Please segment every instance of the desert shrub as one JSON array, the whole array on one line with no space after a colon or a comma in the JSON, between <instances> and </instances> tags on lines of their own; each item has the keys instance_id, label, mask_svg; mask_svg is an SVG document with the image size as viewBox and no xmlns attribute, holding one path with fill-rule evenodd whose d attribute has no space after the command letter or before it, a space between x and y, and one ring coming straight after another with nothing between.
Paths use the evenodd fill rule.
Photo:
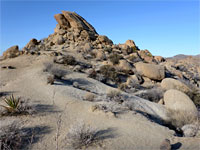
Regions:
<instances>
[{"instance_id":1,"label":"desert shrub","mask_svg":"<svg viewBox=\"0 0 200 150\"><path fill-rule=\"evenodd\" d=\"M50 72L54 77L56 79L61 79L68 73L64 70L59 68L52 68L51 72Z\"/></svg>"},{"instance_id":2,"label":"desert shrub","mask_svg":"<svg viewBox=\"0 0 200 150\"><path fill-rule=\"evenodd\" d=\"M96 95L92 93L88 93L90 92L86 93L86 96L85 94L84 100L89 101L95 101Z\"/></svg>"},{"instance_id":3,"label":"desert shrub","mask_svg":"<svg viewBox=\"0 0 200 150\"><path fill-rule=\"evenodd\" d=\"M100 68L100 73L103 74L106 79L106 80L110 80L116 83L119 83L120 81L119 75L114 67L113 67L109 65L105 65Z\"/></svg>"},{"instance_id":4,"label":"desert shrub","mask_svg":"<svg viewBox=\"0 0 200 150\"><path fill-rule=\"evenodd\" d=\"M49 74L53 75L54 79L62 79L67 73L67 71L60 68L54 64L50 63L44 63L44 67L43 71L46 72L51 73Z\"/></svg>"},{"instance_id":5,"label":"desert shrub","mask_svg":"<svg viewBox=\"0 0 200 150\"><path fill-rule=\"evenodd\" d=\"M31 114L32 112L32 108L28 105L27 101L23 100L20 99L22 98L17 97L19 98L15 98L13 95L8 98L6 97L4 100L4 102L7 104L3 105L0 105L2 107L5 109L2 113L1 111L1 115L18 115Z\"/></svg>"},{"instance_id":6,"label":"desert shrub","mask_svg":"<svg viewBox=\"0 0 200 150\"><path fill-rule=\"evenodd\" d=\"M192 114L184 111L176 110L168 109L168 115L170 119L170 124L177 128L181 128L185 125L187 124L191 124L197 122L198 120L198 116L197 118L196 114Z\"/></svg>"},{"instance_id":7,"label":"desert shrub","mask_svg":"<svg viewBox=\"0 0 200 150\"><path fill-rule=\"evenodd\" d=\"M119 63L119 61L122 57L122 56L116 53L113 53L112 56L111 54L109 58L110 60L114 65Z\"/></svg>"},{"instance_id":8,"label":"desert shrub","mask_svg":"<svg viewBox=\"0 0 200 150\"><path fill-rule=\"evenodd\" d=\"M53 76L48 76L47 79L47 84L51 84L50 85L54 84L55 79L54 78Z\"/></svg>"},{"instance_id":9,"label":"desert shrub","mask_svg":"<svg viewBox=\"0 0 200 150\"><path fill-rule=\"evenodd\" d=\"M91 127L92 126L86 125L83 121L79 121L77 122L71 126L67 134L66 141L67 139L67 145L72 148L77 149L82 149L83 147L85 148L90 146L99 140L98 137L98 130Z\"/></svg>"},{"instance_id":10,"label":"desert shrub","mask_svg":"<svg viewBox=\"0 0 200 150\"><path fill-rule=\"evenodd\" d=\"M77 63L75 57L74 57L70 55L66 55L68 56L64 56L64 63L68 65L76 65Z\"/></svg>"},{"instance_id":11,"label":"desert shrub","mask_svg":"<svg viewBox=\"0 0 200 150\"><path fill-rule=\"evenodd\" d=\"M46 62L42 65L44 65L43 72L50 72L50 71L53 67L53 63L49 62Z\"/></svg>"},{"instance_id":12,"label":"desert shrub","mask_svg":"<svg viewBox=\"0 0 200 150\"><path fill-rule=\"evenodd\" d=\"M152 89L141 91L143 92L139 92L139 93L135 95L137 96L144 99L154 102L156 102L156 103L161 99L163 98L163 94L164 94L162 89L158 88L152 88Z\"/></svg>"},{"instance_id":13,"label":"desert shrub","mask_svg":"<svg viewBox=\"0 0 200 150\"><path fill-rule=\"evenodd\" d=\"M123 96L120 91L116 90L111 90L107 93L106 97L108 101L112 101L116 102L120 104L124 102L124 100Z\"/></svg>"},{"instance_id":14,"label":"desert shrub","mask_svg":"<svg viewBox=\"0 0 200 150\"><path fill-rule=\"evenodd\" d=\"M27 130L27 128L22 128L22 125L18 122L11 122L13 123L5 124L0 124L0 149L3 150L16 150L27 149L29 145L31 145L33 141L32 142L33 138L34 135Z\"/></svg>"}]
</instances>

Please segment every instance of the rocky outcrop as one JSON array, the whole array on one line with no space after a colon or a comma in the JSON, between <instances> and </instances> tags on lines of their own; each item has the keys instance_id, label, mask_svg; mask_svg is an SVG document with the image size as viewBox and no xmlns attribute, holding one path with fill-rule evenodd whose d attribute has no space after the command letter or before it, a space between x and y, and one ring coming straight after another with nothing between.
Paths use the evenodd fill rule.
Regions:
<instances>
[{"instance_id":1,"label":"rocky outcrop","mask_svg":"<svg viewBox=\"0 0 200 150\"><path fill-rule=\"evenodd\" d=\"M62 28L67 29L71 28L81 30L85 30L93 32L97 34L97 33L93 26L88 23L85 19L77 14L78 13L66 11L62 11L62 14L56 14L54 17L58 23Z\"/></svg>"},{"instance_id":2,"label":"rocky outcrop","mask_svg":"<svg viewBox=\"0 0 200 150\"><path fill-rule=\"evenodd\" d=\"M17 57L20 53L19 51L19 47L16 45L14 46L13 46L9 48L3 53L3 57L4 59Z\"/></svg>"},{"instance_id":3,"label":"rocky outcrop","mask_svg":"<svg viewBox=\"0 0 200 150\"><path fill-rule=\"evenodd\" d=\"M24 48L24 50L31 50L35 48L36 48L37 44L38 46L40 42L36 41L38 40L34 38L33 39L32 38Z\"/></svg>"},{"instance_id":4,"label":"rocky outcrop","mask_svg":"<svg viewBox=\"0 0 200 150\"><path fill-rule=\"evenodd\" d=\"M139 63L135 63L136 70L143 76L147 77L154 80L161 80L165 78L165 70L163 66L152 64L143 63L141 62L137 62Z\"/></svg>"},{"instance_id":5,"label":"rocky outcrop","mask_svg":"<svg viewBox=\"0 0 200 150\"><path fill-rule=\"evenodd\" d=\"M196 116L197 114L197 109L196 107L192 101L187 95L180 91L173 89L171 89L169 90L164 93L164 104L167 108L172 110L179 111L189 114L191 114L191 116Z\"/></svg>"},{"instance_id":6,"label":"rocky outcrop","mask_svg":"<svg viewBox=\"0 0 200 150\"><path fill-rule=\"evenodd\" d=\"M132 40L128 40L125 42L125 46L126 45L130 47L136 47L135 42Z\"/></svg>"}]
</instances>

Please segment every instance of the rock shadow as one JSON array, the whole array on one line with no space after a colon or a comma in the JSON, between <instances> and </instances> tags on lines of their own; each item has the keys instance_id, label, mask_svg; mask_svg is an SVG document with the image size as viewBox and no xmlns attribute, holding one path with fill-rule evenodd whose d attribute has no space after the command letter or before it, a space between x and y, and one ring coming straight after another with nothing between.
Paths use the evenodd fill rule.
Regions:
<instances>
[{"instance_id":1,"label":"rock shadow","mask_svg":"<svg viewBox=\"0 0 200 150\"><path fill-rule=\"evenodd\" d=\"M177 150L183 145L179 142L176 143L171 145L171 149L173 150Z\"/></svg>"},{"instance_id":2,"label":"rock shadow","mask_svg":"<svg viewBox=\"0 0 200 150\"><path fill-rule=\"evenodd\" d=\"M36 143L41 140L44 136L44 135L49 133L53 130L49 129L51 128L47 126L35 126L33 127L29 127L20 129L19 132L21 132L23 134L21 138L21 144L20 149L28 149L32 146L31 145Z\"/></svg>"},{"instance_id":3,"label":"rock shadow","mask_svg":"<svg viewBox=\"0 0 200 150\"><path fill-rule=\"evenodd\" d=\"M43 115L51 113L58 113L62 111L58 110L59 109L55 106L53 105L39 104L38 104L33 107L35 113L34 114L38 115L36 114Z\"/></svg>"}]
</instances>

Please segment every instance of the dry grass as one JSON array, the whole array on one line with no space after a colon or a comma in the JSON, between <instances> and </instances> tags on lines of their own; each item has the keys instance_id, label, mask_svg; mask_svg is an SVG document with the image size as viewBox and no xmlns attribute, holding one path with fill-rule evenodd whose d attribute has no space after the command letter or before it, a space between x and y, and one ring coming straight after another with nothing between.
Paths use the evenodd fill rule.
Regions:
<instances>
[{"instance_id":1,"label":"dry grass","mask_svg":"<svg viewBox=\"0 0 200 150\"><path fill-rule=\"evenodd\" d=\"M19 150L21 148L22 144L22 138L24 135L23 131L21 130L20 130L19 126L15 123L13 123L13 124L5 126L0 128L0 149L3 150Z\"/></svg>"},{"instance_id":2,"label":"dry grass","mask_svg":"<svg viewBox=\"0 0 200 150\"><path fill-rule=\"evenodd\" d=\"M66 141L67 139L67 144L70 148L79 149L83 149L88 147L97 142L98 142L98 130L88 125L86 125L83 121L79 121L77 122L71 126L67 134Z\"/></svg>"},{"instance_id":3,"label":"dry grass","mask_svg":"<svg viewBox=\"0 0 200 150\"><path fill-rule=\"evenodd\" d=\"M124 106L123 108L122 105L120 105L114 102L106 102L101 104L97 104L93 106L92 107L92 111L99 110L100 110L106 113L110 112L114 114L115 117L116 115L116 114L124 111L127 110Z\"/></svg>"},{"instance_id":4,"label":"dry grass","mask_svg":"<svg viewBox=\"0 0 200 150\"><path fill-rule=\"evenodd\" d=\"M107 94L106 96L108 101L112 101L116 102L120 104L124 102L124 100L123 96L120 91L116 90L110 90Z\"/></svg>"},{"instance_id":5,"label":"dry grass","mask_svg":"<svg viewBox=\"0 0 200 150\"><path fill-rule=\"evenodd\" d=\"M181 128L185 125L188 124L192 124L198 122L198 118L196 114L191 114L190 112L186 112L178 110L174 110L168 109L168 115L170 118L170 124L177 128Z\"/></svg>"},{"instance_id":6,"label":"dry grass","mask_svg":"<svg viewBox=\"0 0 200 150\"><path fill-rule=\"evenodd\" d=\"M138 94L135 95L142 98L156 103L160 101L159 100L163 98L163 95L164 93L162 89L154 87L154 88L146 90L143 90L145 91Z\"/></svg>"}]
</instances>

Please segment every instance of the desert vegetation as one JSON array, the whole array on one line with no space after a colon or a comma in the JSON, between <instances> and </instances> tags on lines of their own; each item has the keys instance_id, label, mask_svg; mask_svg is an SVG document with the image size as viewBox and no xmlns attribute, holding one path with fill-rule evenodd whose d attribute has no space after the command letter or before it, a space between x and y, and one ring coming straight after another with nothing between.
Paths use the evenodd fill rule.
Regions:
<instances>
[{"instance_id":1,"label":"desert vegetation","mask_svg":"<svg viewBox=\"0 0 200 150\"><path fill-rule=\"evenodd\" d=\"M20 99L22 98L17 97L17 98L13 96L13 94L9 97L5 97L3 101L4 101L5 104L0 105L0 107L3 107L4 109L1 113L1 115L4 115L2 116L7 115L9 116L14 115L22 115L31 114L33 110L29 104L28 105L27 101Z\"/></svg>"},{"instance_id":2,"label":"desert vegetation","mask_svg":"<svg viewBox=\"0 0 200 150\"><path fill-rule=\"evenodd\" d=\"M55 65L55 64L48 62L46 63L44 63L44 67L43 71L46 72L47 72L51 75L52 75L54 79L62 79L67 73L67 71L62 69L58 66Z\"/></svg>"},{"instance_id":3,"label":"desert vegetation","mask_svg":"<svg viewBox=\"0 0 200 150\"><path fill-rule=\"evenodd\" d=\"M77 122L71 126L67 134L66 139L67 145L72 148L77 149L87 148L87 147L92 145L100 141L101 140L98 134L99 130L94 128L89 125L86 125L83 121L79 121Z\"/></svg>"},{"instance_id":4,"label":"desert vegetation","mask_svg":"<svg viewBox=\"0 0 200 150\"><path fill-rule=\"evenodd\" d=\"M5 150L34 149L33 150L47 149L51 150L68 149L97 149L102 150L141 149L156 149L160 146L160 142L167 137L172 139L164 141L171 147L170 141L183 143L181 149L186 149L192 145L194 149L199 147L197 140L200 136L198 112L200 106L199 73L200 75L199 60L192 56L184 59L164 58L161 56L154 56L147 50L143 50L138 48L133 40L128 40L122 44L114 44L106 35L99 35L95 29L83 18L74 12L63 11L62 14L56 14L54 17L58 23L54 29L54 33L41 40L31 39L21 51L18 46L12 46L4 53L0 62L1 79L0 86L1 90L0 95L0 149ZM14 125L1 126L1 123L16 119L22 121L22 126ZM103 130L101 129L113 128L116 135L107 141L103 139L110 138L110 134L102 137L103 134L108 134L110 130ZM36 126L38 132L32 134L31 129L24 128L31 125ZM31 102L37 102L36 106L30 105L26 99L28 96ZM38 126L50 126L51 131L39 128ZM37 137L41 134L45 135L39 141ZM78 118L88 121L74 121ZM21 94L22 98L15 96ZM184 135L186 142L182 138ZM30 115L36 113L38 115Z\"/></svg>"}]
</instances>

